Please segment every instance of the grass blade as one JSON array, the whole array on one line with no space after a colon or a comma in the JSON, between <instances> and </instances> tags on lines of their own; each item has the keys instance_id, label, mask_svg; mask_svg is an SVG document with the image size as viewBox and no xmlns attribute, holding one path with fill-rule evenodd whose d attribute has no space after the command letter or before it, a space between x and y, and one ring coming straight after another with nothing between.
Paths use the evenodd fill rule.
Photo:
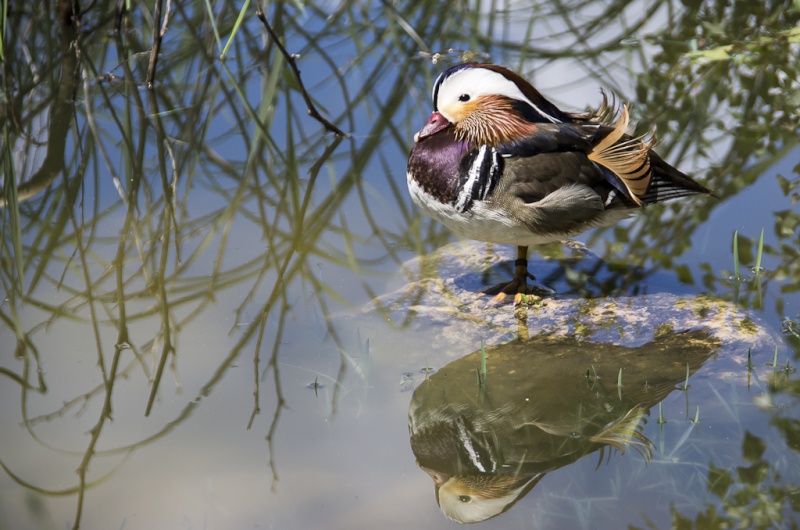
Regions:
<instances>
[{"instance_id":1,"label":"grass blade","mask_svg":"<svg viewBox=\"0 0 800 530\"><path fill-rule=\"evenodd\" d=\"M764 234L764 228L762 227L759 239L757 254L755 269L755 275L759 275L761 271L761 266L763 250Z\"/></svg>"},{"instance_id":2,"label":"grass blade","mask_svg":"<svg viewBox=\"0 0 800 530\"><path fill-rule=\"evenodd\" d=\"M250 0L245 0L230 35L220 56L220 60L224 60L229 49L245 17L250 4Z\"/></svg>"}]
</instances>

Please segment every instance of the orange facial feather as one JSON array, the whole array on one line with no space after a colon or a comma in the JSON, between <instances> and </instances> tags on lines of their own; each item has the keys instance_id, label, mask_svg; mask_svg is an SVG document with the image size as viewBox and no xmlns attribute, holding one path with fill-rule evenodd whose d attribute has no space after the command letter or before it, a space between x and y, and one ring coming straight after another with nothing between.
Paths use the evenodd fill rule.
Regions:
<instances>
[{"instance_id":1,"label":"orange facial feather","mask_svg":"<svg viewBox=\"0 0 800 530\"><path fill-rule=\"evenodd\" d=\"M464 104L462 108L462 114L456 126L456 134L459 139L473 142L479 145L489 145L496 146L502 143L521 138L534 132L536 128L535 124L528 121L517 111L514 105L514 100L503 96L482 96Z\"/></svg>"}]
</instances>

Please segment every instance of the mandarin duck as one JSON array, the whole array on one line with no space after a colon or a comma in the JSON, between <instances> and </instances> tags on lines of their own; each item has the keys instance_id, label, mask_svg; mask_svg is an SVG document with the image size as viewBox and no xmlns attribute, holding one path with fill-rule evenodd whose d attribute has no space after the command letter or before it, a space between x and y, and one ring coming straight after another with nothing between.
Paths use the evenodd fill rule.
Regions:
<instances>
[{"instance_id":1,"label":"mandarin duck","mask_svg":"<svg viewBox=\"0 0 800 530\"><path fill-rule=\"evenodd\" d=\"M467 63L451 67L438 76L432 91L433 111L424 127L416 134L407 167L407 182L411 198L422 210L460 236L476 240L517 246L514 279L487 290L485 294L497 294L496 300L526 293L528 278L536 279L527 269L528 246L562 240L596 227L610 226L628 216L634 209L665 200L697 194L711 194L709 190L666 162L653 151L655 134L633 137L627 134L629 118L627 106L623 106L615 123L610 123L607 101L596 111L578 114L562 111L519 75L504 67L491 64Z\"/></svg>"}]
</instances>

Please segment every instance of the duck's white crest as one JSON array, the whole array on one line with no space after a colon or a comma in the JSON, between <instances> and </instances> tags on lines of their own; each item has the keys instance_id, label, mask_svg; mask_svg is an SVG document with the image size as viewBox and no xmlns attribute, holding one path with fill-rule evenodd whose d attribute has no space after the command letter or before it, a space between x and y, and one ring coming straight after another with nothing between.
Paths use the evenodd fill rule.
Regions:
<instances>
[{"instance_id":1,"label":"duck's white crest","mask_svg":"<svg viewBox=\"0 0 800 530\"><path fill-rule=\"evenodd\" d=\"M527 103L538 113L553 123L562 123L559 119L545 112L523 94L517 84L498 72L480 67L462 68L444 78L445 72L437 78L432 94L434 106L449 121L453 122L455 118L446 111L455 108L462 102L458 99L463 95L468 95L472 99L482 96L501 95Z\"/></svg>"}]
</instances>

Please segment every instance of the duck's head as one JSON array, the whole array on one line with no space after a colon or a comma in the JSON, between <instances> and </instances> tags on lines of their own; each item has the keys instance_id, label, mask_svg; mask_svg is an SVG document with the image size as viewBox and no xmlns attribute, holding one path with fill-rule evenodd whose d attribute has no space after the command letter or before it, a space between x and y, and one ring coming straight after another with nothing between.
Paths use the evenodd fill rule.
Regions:
<instances>
[{"instance_id":1,"label":"duck's head","mask_svg":"<svg viewBox=\"0 0 800 530\"><path fill-rule=\"evenodd\" d=\"M479 144L497 145L518 139L531 133L537 123L562 123L571 119L570 115L562 111L545 98L529 83L516 73L504 67L490 64L466 63L449 68L438 77L432 90L433 112L427 123L414 139L424 139L452 126L458 140L465 140Z\"/></svg>"}]
</instances>

